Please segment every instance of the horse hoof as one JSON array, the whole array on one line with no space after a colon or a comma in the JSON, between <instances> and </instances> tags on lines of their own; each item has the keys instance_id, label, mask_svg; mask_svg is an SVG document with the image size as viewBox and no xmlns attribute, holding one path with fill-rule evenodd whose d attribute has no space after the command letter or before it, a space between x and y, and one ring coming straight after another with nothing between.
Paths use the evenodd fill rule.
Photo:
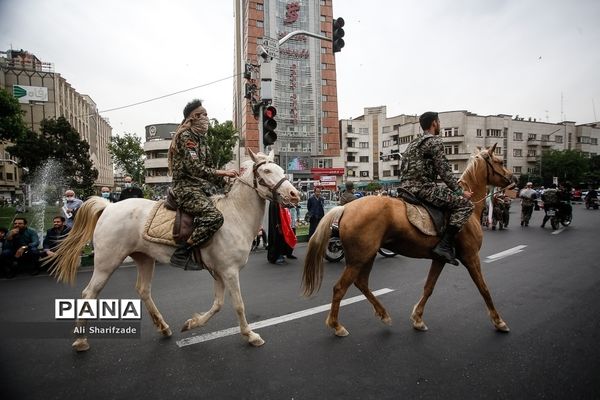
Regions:
<instances>
[{"instance_id":1,"label":"horse hoof","mask_svg":"<svg viewBox=\"0 0 600 400\"><path fill-rule=\"evenodd\" d=\"M386 325L390 326L392 325L392 321L391 317L387 316L387 317L382 318L382 322Z\"/></svg>"},{"instance_id":2,"label":"horse hoof","mask_svg":"<svg viewBox=\"0 0 600 400\"><path fill-rule=\"evenodd\" d=\"M263 346L265 342L260 336L260 335L254 333L249 336L249 342L252 346L257 347Z\"/></svg>"},{"instance_id":3,"label":"horse hoof","mask_svg":"<svg viewBox=\"0 0 600 400\"><path fill-rule=\"evenodd\" d=\"M192 329L193 327L193 321L192 319L188 319L185 323L181 330L181 332L184 332Z\"/></svg>"},{"instance_id":4,"label":"horse hoof","mask_svg":"<svg viewBox=\"0 0 600 400\"><path fill-rule=\"evenodd\" d=\"M339 327L341 328L336 329L335 334L336 336L340 337L344 337L349 335L349 332L343 327Z\"/></svg>"},{"instance_id":5,"label":"horse hoof","mask_svg":"<svg viewBox=\"0 0 600 400\"><path fill-rule=\"evenodd\" d=\"M503 321L500 323L495 325L495 326L498 331L507 333L510 332L510 329L507 324Z\"/></svg>"},{"instance_id":6,"label":"horse hoof","mask_svg":"<svg viewBox=\"0 0 600 400\"><path fill-rule=\"evenodd\" d=\"M427 331L428 329L428 328L425 323L421 320L422 321L418 321L411 316L410 320L415 330L423 331Z\"/></svg>"},{"instance_id":7,"label":"horse hoof","mask_svg":"<svg viewBox=\"0 0 600 400\"><path fill-rule=\"evenodd\" d=\"M78 352L83 352L89 350L90 347L88 342L87 339L83 338L78 338L80 339L77 339L73 342L72 347Z\"/></svg>"},{"instance_id":8,"label":"horse hoof","mask_svg":"<svg viewBox=\"0 0 600 400\"><path fill-rule=\"evenodd\" d=\"M165 337L171 337L172 335L172 329L171 331L170 327L164 328L166 329L161 330L161 334Z\"/></svg>"}]
</instances>

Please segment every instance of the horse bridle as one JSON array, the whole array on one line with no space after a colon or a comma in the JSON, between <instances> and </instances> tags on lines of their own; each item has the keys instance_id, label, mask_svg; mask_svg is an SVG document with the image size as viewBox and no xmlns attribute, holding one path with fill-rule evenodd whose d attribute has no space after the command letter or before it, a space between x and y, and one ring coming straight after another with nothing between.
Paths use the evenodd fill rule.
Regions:
<instances>
[{"instance_id":1,"label":"horse bridle","mask_svg":"<svg viewBox=\"0 0 600 400\"><path fill-rule=\"evenodd\" d=\"M258 185L264 186L269 189L272 195L273 201L278 201L279 193L278 195L277 190L284 182L288 180L288 178L284 176L274 185L270 187L258 173L258 169L263 165L270 163L275 163L272 161L268 160L264 160L254 164L253 169L253 185L254 189L258 189Z\"/></svg>"},{"instance_id":2,"label":"horse bridle","mask_svg":"<svg viewBox=\"0 0 600 400\"><path fill-rule=\"evenodd\" d=\"M499 192L501 192L508 188L509 188L515 184L506 176L496 171L490 159L490 155L488 153L484 153L480 155L486 163L486 178L489 183L490 177L490 168L492 173L498 175L507 182L507 186L504 187L488 195L486 194L482 199L474 201L472 200L473 203L478 203L484 200L489 196L492 196ZM470 188L467 189L471 192ZM461 183L465 183L462 180Z\"/></svg>"}]
</instances>

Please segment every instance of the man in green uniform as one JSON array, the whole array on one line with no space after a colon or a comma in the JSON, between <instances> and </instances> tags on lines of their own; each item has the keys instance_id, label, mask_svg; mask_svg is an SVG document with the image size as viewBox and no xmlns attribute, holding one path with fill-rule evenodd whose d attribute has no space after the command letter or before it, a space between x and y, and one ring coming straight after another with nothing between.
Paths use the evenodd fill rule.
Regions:
<instances>
[{"instance_id":1,"label":"man in green uniform","mask_svg":"<svg viewBox=\"0 0 600 400\"><path fill-rule=\"evenodd\" d=\"M432 251L442 261L458 265L454 250L454 238L469 218L473 210L473 205L470 200L472 193L461 188L453 174L451 167L445 155L443 141L439 136L440 130L440 124L438 113L432 112L427 112L420 116L420 124L424 132L412 141L403 155L401 170L400 186L407 190L418 198L450 212L449 223L440 241ZM445 186L437 185L436 180L439 175Z\"/></svg>"},{"instance_id":2,"label":"man in green uniform","mask_svg":"<svg viewBox=\"0 0 600 400\"><path fill-rule=\"evenodd\" d=\"M223 216L213 203L210 196L225 185L224 177L235 177L239 174L236 170L219 170L215 169L209 157L206 142L206 136L209 124L207 113L200 100L194 100L187 104L183 111L184 119L173 137L169 151L169 170L173 177L173 190L178 206L185 212L194 216L194 230L188 242L180 243L171 259L171 264L176 267L187 269L199 269L202 268L191 261L192 248L206 243L223 224Z\"/></svg>"}]
</instances>

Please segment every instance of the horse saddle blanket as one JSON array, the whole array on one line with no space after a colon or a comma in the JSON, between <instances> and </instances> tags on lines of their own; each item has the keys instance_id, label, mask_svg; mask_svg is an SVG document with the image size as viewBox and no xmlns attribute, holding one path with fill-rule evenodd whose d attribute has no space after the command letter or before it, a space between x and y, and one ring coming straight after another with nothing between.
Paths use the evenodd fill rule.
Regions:
<instances>
[{"instance_id":1,"label":"horse saddle blanket","mask_svg":"<svg viewBox=\"0 0 600 400\"><path fill-rule=\"evenodd\" d=\"M404 201L406 208L407 218L411 224L424 234L430 236L437 236L441 234L445 228L445 221L446 219L444 211L431 205L421 201L409 192L400 188L398 192L399 197Z\"/></svg>"},{"instance_id":2,"label":"horse saddle blanket","mask_svg":"<svg viewBox=\"0 0 600 400\"><path fill-rule=\"evenodd\" d=\"M161 200L156 203L150 212L144 228L143 236L146 240L157 243L175 246L180 242L185 242L190 237L193 230L193 217L190 215L179 210L175 211L166 202Z\"/></svg>"}]
</instances>

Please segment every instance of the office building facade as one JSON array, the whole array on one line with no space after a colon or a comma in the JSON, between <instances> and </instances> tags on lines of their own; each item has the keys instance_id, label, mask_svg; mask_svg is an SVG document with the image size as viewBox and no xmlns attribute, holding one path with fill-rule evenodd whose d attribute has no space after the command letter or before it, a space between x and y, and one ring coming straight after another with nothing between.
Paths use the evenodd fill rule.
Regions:
<instances>
[{"instance_id":1,"label":"office building facade","mask_svg":"<svg viewBox=\"0 0 600 400\"><path fill-rule=\"evenodd\" d=\"M41 120L46 119L64 117L89 145L90 158L99 174L95 184L98 189L103 186L113 187L113 174L112 161L108 150L112 129L107 120L100 116L96 104L89 95L82 95L68 82L60 74L55 72L53 64L41 61L34 55L23 50L0 52L0 87L15 95L18 99L24 112L23 119L27 128L39 133ZM12 175L14 180L8 181L10 165L5 162L1 163L5 170L0 181L0 188L18 188L8 194L12 197L20 193L20 176ZM8 154L5 150L5 145L0 144L0 154L4 160Z\"/></svg>"}]
</instances>

